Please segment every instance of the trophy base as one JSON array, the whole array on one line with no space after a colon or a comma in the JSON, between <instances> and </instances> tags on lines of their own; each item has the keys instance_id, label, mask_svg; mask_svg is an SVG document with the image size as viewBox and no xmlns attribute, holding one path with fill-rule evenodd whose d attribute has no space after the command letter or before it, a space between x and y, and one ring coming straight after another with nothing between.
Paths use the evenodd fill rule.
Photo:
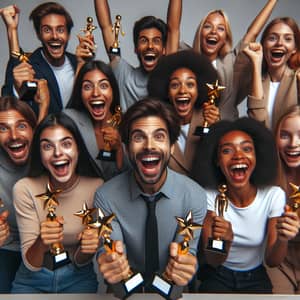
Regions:
<instances>
[{"instance_id":1,"label":"trophy base","mask_svg":"<svg viewBox=\"0 0 300 300\"><path fill-rule=\"evenodd\" d=\"M139 273L134 273L129 279L113 285L111 286L114 296L120 299L125 299L131 295L138 287L140 287L144 280L141 274Z\"/></svg>"},{"instance_id":2,"label":"trophy base","mask_svg":"<svg viewBox=\"0 0 300 300\"><path fill-rule=\"evenodd\" d=\"M19 98L24 101L33 101L37 90L37 82L31 81L24 81L22 84L20 91Z\"/></svg>"},{"instance_id":3,"label":"trophy base","mask_svg":"<svg viewBox=\"0 0 300 300\"><path fill-rule=\"evenodd\" d=\"M121 52L120 48L110 47L109 53L113 55L121 56L119 55L121 55Z\"/></svg>"},{"instance_id":4,"label":"trophy base","mask_svg":"<svg viewBox=\"0 0 300 300\"><path fill-rule=\"evenodd\" d=\"M115 151L101 150L100 150L98 155L97 158L97 159L105 161L115 161L116 159L116 155Z\"/></svg>"},{"instance_id":5,"label":"trophy base","mask_svg":"<svg viewBox=\"0 0 300 300\"><path fill-rule=\"evenodd\" d=\"M197 126L194 133L195 136L204 136L209 133L209 129L210 131L209 127L205 127Z\"/></svg>"},{"instance_id":6,"label":"trophy base","mask_svg":"<svg viewBox=\"0 0 300 300\"><path fill-rule=\"evenodd\" d=\"M154 277L152 281L152 288L157 292L163 297L166 299L170 300L174 300L178 299L182 297L183 287L183 286L174 285L174 284L170 282L158 275L154 275Z\"/></svg>"},{"instance_id":7,"label":"trophy base","mask_svg":"<svg viewBox=\"0 0 300 300\"><path fill-rule=\"evenodd\" d=\"M53 256L52 263L52 270L54 270L64 266L70 263L71 261L69 257L68 252L65 251L61 253Z\"/></svg>"},{"instance_id":8,"label":"trophy base","mask_svg":"<svg viewBox=\"0 0 300 300\"><path fill-rule=\"evenodd\" d=\"M226 255L227 254L226 247L226 242L224 240L220 240L209 238L208 240L208 244L206 250L219 253Z\"/></svg>"}]
</instances>

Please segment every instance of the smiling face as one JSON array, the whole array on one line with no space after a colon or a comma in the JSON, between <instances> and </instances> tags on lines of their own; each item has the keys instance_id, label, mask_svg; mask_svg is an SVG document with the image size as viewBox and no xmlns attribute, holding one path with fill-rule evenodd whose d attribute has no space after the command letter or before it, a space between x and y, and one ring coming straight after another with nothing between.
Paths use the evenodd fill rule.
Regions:
<instances>
[{"instance_id":1,"label":"smiling face","mask_svg":"<svg viewBox=\"0 0 300 300\"><path fill-rule=\"evenodd\" d=\"M183 124L190 123L192 116L194 105L198 97L198 93L197 80L196 75L189 69L185 68L181 68L174 71L170 77L169 86L169 94L168 96L170 101L173 105Z\"/></svg>"},{"instance_id":2,"label":"smiling face","mask_svg":"<svg viewBox=\"0 0 300 300\"><path fill-rule=\"evenodd\" d=\"M167 170L166 170L170 157L170 152L171 150L168 130L165 123L161 118L154 116L149 116L138 119L132 123L129 135L130 140L128 150L129 158L133 167L136 179L143 191L151 194L159 190L162 185L165 181L167 174Z\"/></svg>"},{"instance_id":3,"label":"smiling face","mask_svg":"<svg viewBox=\"0 0 300 300\"><path fill-rule=\"evenodd\" d=\"M41 23L40 27L39 38L42 43L43 47L43 52L49 63L55 66L59 66L63 64L65 59L65 50L67 46L70 37L67 28L66 24L66 20L64 16L55 14L50 14L45 16L41 19Z\"/></svg>"},{"instance_id":4,"label":"smiling face","mask_svg":"<svg viewBox=\"0 0 300 300\"><path fill-rule=\"evenodd\" d=\"M110 107L112 103L113 99L113 93L111 85L108 79L105 74L104 74L99 70L93 70L88 72L84 75L82 84L81 93L83 103L86 108L94 121L102 121L107 119L110 115Z\"/></svg>"},{"instance_id":5,"label":"smiling face","mask_svg":"<svg viewBox=\"0 0 300 300\"><path fill-rule=\"evenodd\" d=\"M225 20L223 16L218 13L211 13L206 19L203 24L202 30L200 34L201 51L212 61L218 57L220 49L225 45L227 36L226 29Z\"/></svg>"},{"instance_id":6,"label":"smiling face","mask_svg":"<svg viewBox=\"0 0 300 300\"><path fill-rule=\"evenodd\" d=\"M16 110L10 110L6 111L0 111L0 146L7 154L14 164L19 165L25 164L28 160L30 152L30 148L33 136L33 130L26 119Z\"/></svg>"},{"instance_id":7,"label":"smiling face","mask_svg":"<svg viewBox=\"0 0 300 300\"><path fill-rule=\"evenodd\" d=\"M280 156L288 168L296 168L300 166L300 116L290 116L283 120L276 138L276 142Z\"/></svg>"},{"instance_id":8,"label":"smiling face","mask_svg":"<svg viewBox=\"0 0 300 300\"><path fill-rule=\"evenodd\" d=\"M149 29L144 29L140 31L137 44L135 51L137 55L141 65L146 72L151 72L156 66L160 57L165 55L165 48L163 45L162 34L158 29L154 28L147 28Z\"/></svg>"},{"instance_id":9,"label":"smiling face","mask_svg":"<svg viewBox=\"0 0 300 300\"><path fill-rule=\"evenodd\" d=\"M264 57L269 70L284 68L287 64L288 61L292 54L296 53L296 47L294 34L291 28L287 25L283 23L277 23L270 28L268 33L262 44L263 48Z\"/></svg>"},{"instance_id":10,"label":"smiling face","mask_svg":"<svg viewBox=\"0 0 300 300\"><path fill-rule=\"evenodd\" d=\"M248 187L250 186L250 178L255 168L256 164L256 160L255 149L254 144L252 139L249 135L242 131L235 130L227 133L220 139L218 149L218 164L220 168L226 179L229 188L238 189Z\"/></svg>"},{"instance_id":11,"label":"smiling face","mask_svg":"<svg viewBox=\"0 0 300 300\"><path fill-rule=\"evenodd\" d=\"M47 170L49 171L50 175L50 181L53 187L59 187L65 189L71 186L75 181L77 177L76 174L76 168L79 154L77 145L75 140L73 136L70 131L59 125L55 125L57 126L49 127L43 130L40 136L40 151L42 163Z\"/></svg>"}]
</instances>

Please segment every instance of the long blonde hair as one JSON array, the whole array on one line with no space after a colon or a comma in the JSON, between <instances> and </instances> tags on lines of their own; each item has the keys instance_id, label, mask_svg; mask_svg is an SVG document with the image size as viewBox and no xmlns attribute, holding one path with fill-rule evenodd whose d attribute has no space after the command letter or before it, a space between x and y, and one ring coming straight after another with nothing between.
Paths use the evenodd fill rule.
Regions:
<instances>
[{"instance_id":1,"label":"long blonde hair","mask_svg":"<svg viewBox=\"0 0 300 300\"><path fill-rule=\"evenodd\" d=\"M224 19L225 23L226 39L226 41L224 45L220 50L218 54L221 58L225 57L231 50L233 41L232 33L228 16L227 15L223 10L219 9L215 10L213 10L208 13L201 21L196 31L193 43L193 49L198 52L200 53L202 52L201 47L201 33L203 29L203 27L208 17L212 14L217 14L221 15Z\"/></svg>"},{"instance_id":2,"label":"long blonde hair","mask_svg":"<svg viewBox=\"0 0 300 300\"><path fill-rule=\"evenodd\" d=\"M277 146L278 160L278 169L277 184L281 187L287 192L289 191L288 187L287 170L288 168L285 163L281 158L280 154L279 153L278 147ZM287 111L284 115L283 114L279 120L278 119L277 125L275 130L275 134L276 144L280 136L280 132L283 122L287 119L293 117L300 117L300 106L298 105L292 105Z\"/></svg>"}]
</instances>

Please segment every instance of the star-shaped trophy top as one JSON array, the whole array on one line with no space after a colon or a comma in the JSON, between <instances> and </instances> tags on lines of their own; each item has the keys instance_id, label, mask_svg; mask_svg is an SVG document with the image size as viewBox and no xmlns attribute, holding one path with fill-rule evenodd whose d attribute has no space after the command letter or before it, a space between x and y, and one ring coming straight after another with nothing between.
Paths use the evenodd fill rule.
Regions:
<instances>
[{"instance_id":1,"label":"star-shaped trophy top","mask_svg":"<svg viewBox=\"0 0 300 300\"><path fill-rule=\"evenodd\" d=\"M194 235L193 232L203 227L202 225L193 222L192 213L193 212L189 211L185 219L179 217L175 217L179 226L179 228L177 232L180 235L184 236L184 239L187 240L192 240L194 239Z\"/></svg>"},{"instance_id":2,"label":"star-shaped trophy top","mask_svg":"<svg viewBox=\"0 0 300 300\"><path fill-rule=\"evenodd\" d=\"M93 208L88 208L86 201L83 205L81 210L75 213L74 214L74 215L79 217L82 218L82 224L87 225L89 225L93 220L92 213L97 209Z\"/></svg>"},{"instance_id":3,"label":"star-shaped trophy top","mask_svg":"<svg viewBox=\"0 0 300 300\"><path fill-rule=\"evenodd\" d=\"M213 101L220 96L220 91L224 90L227 87L221 86L220 87L218 80L216 80L216 82L212 84L206 83L206 85L208 89L208 97L210 101Z\"/></svg>"},{"instance_id":4,"label":"star-shaped trophy top","mask_svg":"<svg viewBox=\"0 0 300 300\"><path fill-rule=\"evenodd\" d=\"M57 197L62 191L62 189L60 189L52 190L52 189L49 182L48 184L47 182L46 191L47 192L34 196L40 200L44 201L44 209L48 208L46 209L49 209L47 210L57 207L59 204Z\"/></svg>"},{"instance_id":5,"label":"star-shaped trophy top","mask_svg":"<svg viewBox=\"0 0 300 300\"><path fill-rule=\"evenodd\" d=\"M100 208L98 208L96 209L97 213L97 217L95 222L89 224L90 227L92 228L96 228L99 230L98 235L101 237L105 237L105 236L110 234L112 231L113 230L111 224L112 220L115 218L115 214L112 213L111 215L105 216L103 212Z\"/></svg>"},{"instance_id":6,"label":"star-shaped trophy top","mask_svg":"<svg viewBox=\"0 0 300 300\"><path fill-rule=\"evenodd\" d=\"M294 211L298 209L300 206L300 187L290 182L289 184L293 191L289 196L289 199L293 201L293 203L292 207Z\"/></svg>"}]
</instances>

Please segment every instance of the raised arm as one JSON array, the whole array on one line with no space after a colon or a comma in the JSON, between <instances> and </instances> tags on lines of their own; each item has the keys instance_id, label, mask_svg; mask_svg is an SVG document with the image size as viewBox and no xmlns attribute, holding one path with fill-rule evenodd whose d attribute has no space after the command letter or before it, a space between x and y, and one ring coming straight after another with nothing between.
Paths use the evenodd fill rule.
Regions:
<instances>
[{"instance_id":1,"label":"raised arm","mask_svg":"<svg viewBox=\"0 0 300 300\"><path fill-rule=\"evenodd\" d=\"M180 32L180 27L182 12L182 0L169 0L167 19L168 32L166 50L166 54L170 54L176 52L177 52L179 46Z\"/></svg>"},{"instance_id":2,"label":"raised arm","mask_svg":"<svg viewBox=\"0 0 300 300\"><path fill-rule=\"evenodd\" d=\"M110 48L112 45L114 41L114 34L112 30L112 23L109 5L107 0L94 0L95 9L98 22L99 25L101 29L104 43L107 53L109 53ZM116 56L114 55L108 55L111 62Z\"/></svg>"},{"instance_id":3,"label":"raised arm","mask_svg":"<svg viewBox=\"0 0 300 300\"><path fill-rule=\"evenodd\" d=\"M19 10L17 6L15 5L11 5L4 8L0 8L0 13L5 24L7 30L7 34L9 49L10 55L12 52L19 53L20 51L19 42L18 38L18 34L17 29L18 31L19 14Z\"/></svg>"},{"instance_id":4,"label":"raised arm","mask_svg":"<svg viewBox=\"0 0 300 300\"><path fill-rule=\"evenodd\" d=\"M244 43L254 42L261 31L265 25L271 14L277 2L277 0L268 0L268 2L267 3L255 18L251 24L248 28L247 32L244 37L243 40Z\"/></svg>"}]
</instances>

